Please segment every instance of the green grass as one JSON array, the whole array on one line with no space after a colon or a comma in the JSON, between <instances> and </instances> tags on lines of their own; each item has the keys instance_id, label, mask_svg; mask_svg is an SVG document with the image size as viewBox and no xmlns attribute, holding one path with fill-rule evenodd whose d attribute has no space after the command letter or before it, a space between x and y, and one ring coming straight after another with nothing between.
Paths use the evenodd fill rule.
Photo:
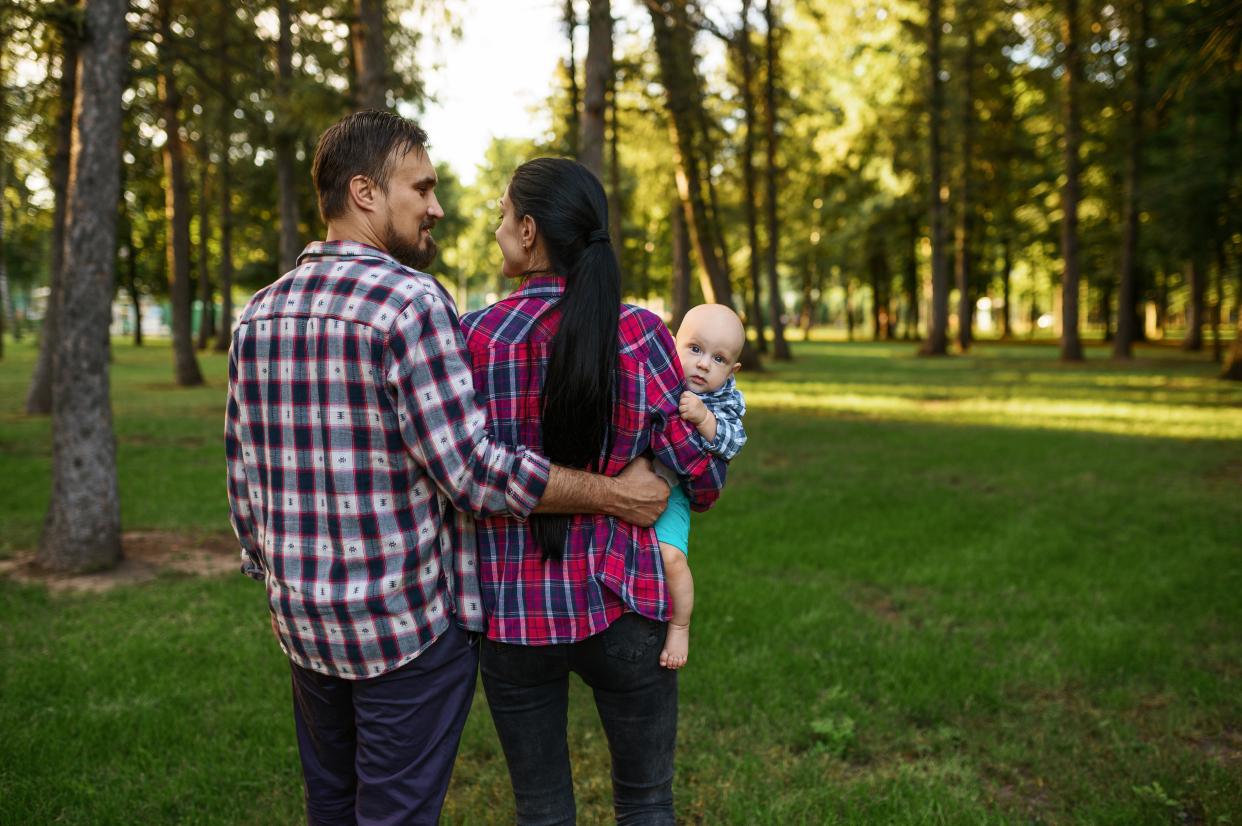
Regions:
<instances>
[{"instance_id":1,"label":"green grass","mask_svg":"<svg viewBox=\"0 0 1242 826\"><path fill-rule=\"evenodd\" d=\"M1098 823L1103 824L1242 823L1242 387L1217 381L1211 362L1164 348L1145 348L1132 366L1114 366L1095 348L1085 366L1060 366L1052 347L982 345L969 358L915 359L912 344L797 344L798 361L743 378L751 439L715 512L695 519L693 560L697 593L691 663L682 674L677 787L679 816L690 823ZM298 823L302 817L286 665L268 627L260 591L242 578L168 577L100 595L51 595L42 588L0 583L0 823ZM227 531L220 442L224 360L204 359L209 388L174 390L168 348L119 345L113 371L125 527L212 533ZM48 424L19 414L33 351L12 344L0 370L0 541L9 551L32 547L47 502ZM511 822L512 806L504 763L480 690L462 745L444 821L463 824ZM587 691L575 686L570 729L582 823L610 819L607 749Z\"/></svg>"}]
</instances>

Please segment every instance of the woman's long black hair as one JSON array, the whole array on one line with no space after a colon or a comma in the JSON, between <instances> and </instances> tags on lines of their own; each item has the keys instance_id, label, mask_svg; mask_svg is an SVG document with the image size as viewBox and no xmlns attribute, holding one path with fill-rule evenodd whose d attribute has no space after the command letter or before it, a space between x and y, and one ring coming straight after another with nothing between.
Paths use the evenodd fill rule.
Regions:
<instances>
[{"instance_id":1,"label":"woman's long black hair","mask_svg":"<svg viewBox=\"0 0 1242 826\"><path fill-rule=\"evenodd\" d=\"M597 177L581 164L567 159L539 158L519 166L508 187L508 196L518 220L530 214L543 241L550 271L565 278L565 290L557 305L562 318L553 339L542 395L542 439L544 455L559 465L596 470L608 443L614 392L620 293L620 267L608 237L607 197ZM568 516L540 515L529 520L531 533L543 551L544 559L561 560L569 524Z\"/></svg>"}]
</instances>

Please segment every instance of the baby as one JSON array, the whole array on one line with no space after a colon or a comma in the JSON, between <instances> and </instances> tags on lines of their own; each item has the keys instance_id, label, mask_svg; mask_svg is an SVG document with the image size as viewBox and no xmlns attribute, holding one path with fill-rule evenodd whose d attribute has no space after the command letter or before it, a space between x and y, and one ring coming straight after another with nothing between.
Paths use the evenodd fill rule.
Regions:
<instances>
[{"instance_id":1,"label":"baby","mask_svg":"<svg viewBox=\"0 0 1242 826\"><path fill-rule=\"evenodd\" d=\"M676 337L677 349L688 389L680 398L679 411L682 418L693 425L707 442L712 453L729 462L736 456L747 439L740 420L745 412L744 401L733 376L740 367L738 359L745 340L745 331L737 315L727 306L716 304L694 306L684 317ZM688 658L689 625L693 606L693 581L687 560L690 505L688 497L672 472L657 463L657 470L672 485L667 508L655 525L672 605L672 612L660 661L661 666L672 669L682 668Z\"/></svg>"}]
</instances>

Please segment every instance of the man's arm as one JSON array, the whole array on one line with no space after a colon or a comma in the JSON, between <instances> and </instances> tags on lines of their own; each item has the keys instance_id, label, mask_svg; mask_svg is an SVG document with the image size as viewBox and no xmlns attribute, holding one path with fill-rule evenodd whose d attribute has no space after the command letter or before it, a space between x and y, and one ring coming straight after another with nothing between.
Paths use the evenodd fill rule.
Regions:
<instances>
[{"instance_id":1,"label":"man's arm","mask_svg":"<svg viewBox=\"0 0 1242 826\"><path fill-rule=\"evenodd\" d=\"M630 464L616 478L553 465L547 486L533 513L604 513L642 527L649 527L656 521L667 505L669 485L653 472L650 459L641 457Z\"/></svg>"},{"instance_id":2,"label":"man's arm","mask_svg":"<svg viewBox=\"0 0 1242 826\"><path fill-rule=\"evenodd\" d=\"M228 356L229 378L226 407L225 438L227 473L226 478L230 520L241 548L242 565L241 572L261 581L264 577L262 557L256 544L250 489L245 472L245 459L242 435L241 409L237 398L239 377L237 362L237 339Z\"/></svg>"}]
</instances>

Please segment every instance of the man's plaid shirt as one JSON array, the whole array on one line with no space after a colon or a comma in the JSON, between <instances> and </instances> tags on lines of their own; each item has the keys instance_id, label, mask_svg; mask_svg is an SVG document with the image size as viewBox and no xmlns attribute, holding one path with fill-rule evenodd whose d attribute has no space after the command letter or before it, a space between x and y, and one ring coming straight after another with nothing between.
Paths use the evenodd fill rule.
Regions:
<instances>
[{"instance_id":1,"label":"man's plaid shirt","mask_svg":"<svg viewBox=\"0 0 1242 826\"><path fill-rule=\"evenodd\" d=\"M295 269L254 296L242 315L232 343L225 435L231 520L242 547L243 570L265 582L275 632L288 658L302 667L351 680L374 676L403 665L446 630L453 614L466 628L483 629L475 550L456 533L453 509L484 515L509 513L524 519L543 494L550 468L545 458L488 437L485 410L475 399L468 358L452 301L433 278L406 268L381 251L355 242L309 244Z\"/></svg>"},{"instance_id":2,"label":"man's plaid shirt","mask_svg":"<svg viewBox=\"0 0 1242 826\"><path fill-rule=\"evenodd\" d=\"M669 607L663 569L654 528L639 528L604 514L572 516L563 560L544 562L526 523L502 516L476 520L484 604L488 613L488 638L522 645L544 645L577 641L602 632L628 608L660 622L667 619ZM717 498L725 480L726 462L708 452L706 441L677 414L683 376L670 332L657 316L640 308L622 305L619 327L619 351L610 444L599 471L613 476L648 449L687 482L693 509L706 511ZM563 291L563 279L551 275L531 278L509 297L482 311L466 314L462 320L472 359L475 387L486 401L493 432L503 443L542 450L541 395L552 339L561 318L555 305Z\"/></svg>"}]
</instances>

